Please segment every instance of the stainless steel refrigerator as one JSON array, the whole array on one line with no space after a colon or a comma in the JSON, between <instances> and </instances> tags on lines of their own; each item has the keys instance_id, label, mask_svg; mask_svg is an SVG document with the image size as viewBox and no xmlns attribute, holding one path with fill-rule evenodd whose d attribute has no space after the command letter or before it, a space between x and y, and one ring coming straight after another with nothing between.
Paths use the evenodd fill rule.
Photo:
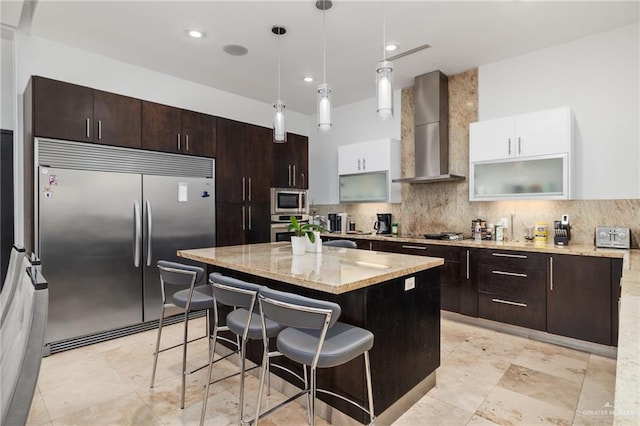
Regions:
<instances>
[{"instance_id":1,"label":"stainless steel refrigerator","mask_svg":"<svg viewBox=\"0 0 640 426\"><path fill-rule=\"evenodd\" d=\"M45 343L71 340L114 330L159 318L161 303L160 281L156 264L159 259L191 263L177 258L176 250L188 248L209 247L215 245L215 208L214 159L148 152L137 150L41 139L36 141L38 156L37 230L38 254L42 261L42 271L49 281L50 303Z\"/></svg>"}]
</instances>

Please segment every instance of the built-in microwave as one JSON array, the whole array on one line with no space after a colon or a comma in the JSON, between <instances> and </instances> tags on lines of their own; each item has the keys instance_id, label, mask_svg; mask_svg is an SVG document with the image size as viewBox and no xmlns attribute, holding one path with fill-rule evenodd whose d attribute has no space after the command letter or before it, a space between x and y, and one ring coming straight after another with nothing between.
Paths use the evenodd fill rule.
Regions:
<instances>
[{"instance_id":1,"label":"built-in microwave","mask_svg":"<svg viewBox=\"0 0 640 426\"><path fill-rule=\"evenodd\" d=\"M309 214L309 208L307 190L303 189L279 188L271 188L271 215L286 214Z\"/></svg>"}]
</instances>

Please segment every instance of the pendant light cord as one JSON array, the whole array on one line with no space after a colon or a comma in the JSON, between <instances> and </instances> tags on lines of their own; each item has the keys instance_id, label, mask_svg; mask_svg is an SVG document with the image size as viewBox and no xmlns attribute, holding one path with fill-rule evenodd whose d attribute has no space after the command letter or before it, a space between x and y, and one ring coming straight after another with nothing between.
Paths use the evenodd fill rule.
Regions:
<instances>
[{"instance_id":1,"label":"pendant light cord","mask_svg":"<svg viewBox=\"0 0 640 426\"><path fill-rule=\"evenodd\" d=\"M280 49L281 39L281 35L278 35L278 66L277 70L278 76L278 102L281 102L281 53Z\"/></svg>"},{"instance_id":2,"label":"pendant light cord","mask_svg":"<svg viewBox=\"0 0 640 426\"><path fill-rule=\"evenodd\" d=\"M326 4L323 10L323 83L327 84L326 83Z\"/></svg>"}]
</instances>

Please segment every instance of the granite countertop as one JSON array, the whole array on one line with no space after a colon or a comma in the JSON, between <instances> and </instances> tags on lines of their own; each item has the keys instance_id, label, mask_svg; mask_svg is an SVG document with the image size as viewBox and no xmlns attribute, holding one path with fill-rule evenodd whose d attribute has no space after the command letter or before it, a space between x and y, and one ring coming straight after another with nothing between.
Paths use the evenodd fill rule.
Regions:
<instances>
[{"instance_id":1,"label":"granite countertop","mask_svg":"<svg viewBox=\"0 0 640 426\"><path fill-rule=\"evenodd\" d=\"M536 243L523 240L519 241L495 241L491 240L477 241L471 239L467 239L455 241L437 240L426 239L423 235L415 236L416 235L385 236L377 234L359 234L323 233L321 236L335 238L358 239L379 241L400 242L419 244L432 244L474 248L501 249L571 255L592 256L601 257L624 258L628 250L597 248L593 245L581 244L570 244L566 246L555 246L553 242L543 243Z\"/></svg>"},{"instance_id":2,"label":"granite countertop","mask_svg":"<svg viewBox=\"0 0 640 426\"><path fill-rule=\"evenodd\" d=\"M373 285L382 282L442 265L444 260L440 258L368 251L326 246L322 248L322 253L308 253L293 256L290 242L281 242L185 250L178 251L178 256L209 264L334 294L339 294Z\"/></svg>"}]
</instances>

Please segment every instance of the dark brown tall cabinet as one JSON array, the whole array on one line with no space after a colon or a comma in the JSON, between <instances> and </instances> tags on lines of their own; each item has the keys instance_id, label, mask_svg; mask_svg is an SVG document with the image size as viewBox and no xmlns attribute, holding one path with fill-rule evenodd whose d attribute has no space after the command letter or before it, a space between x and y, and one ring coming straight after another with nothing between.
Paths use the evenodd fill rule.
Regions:
<instances>
[{"instance_id":1,"label":"dark brown tall cabinet","mask_svg":"<svg viewBox=\"0 0 640 426\"><path fill-rule=\"evenodd\" d=\"M32 105L33 136L37 136L58 139L137 148L141 146L141 100L46 78L35 76L30 81L32 98L27 101Z\"/></svg>"},{"instance_id":2,"label":"dark brown tall cabinet","mask_svg":"<svg viewBox=\"0 0 640 426\"><path fill-rule=\"evenodd\" d=\"M204 114L146 101L142 101L142 147L151 150L207 157L214 157L216 153L216 117Z\"/></svg>"},{"instance_id":3,"label":"dark brown tall cabinet","mask_svg":"<svg viewBox=\"0 0 640 426\"><path fill-rule=\"evenodd\" d=\"M287 134L287 143L282 143L274 144L273 155L273 176L272 181L274 187L308 189L308 137L290 133Z\"/></svg>"},{"instance_id":4,"label":"dark brown tall cabinet","mask_svg":"<svg viewBox=\"0 0 640 426\"><path fill-rule=\"evenodd\" d=\"M220 246L266 242L270 240L269 193L271 183L273 147L271 129L261 127L218 117L217 124L216 198L217 202L216 213L216 245Z\"/></svg>"}]
</instances>

